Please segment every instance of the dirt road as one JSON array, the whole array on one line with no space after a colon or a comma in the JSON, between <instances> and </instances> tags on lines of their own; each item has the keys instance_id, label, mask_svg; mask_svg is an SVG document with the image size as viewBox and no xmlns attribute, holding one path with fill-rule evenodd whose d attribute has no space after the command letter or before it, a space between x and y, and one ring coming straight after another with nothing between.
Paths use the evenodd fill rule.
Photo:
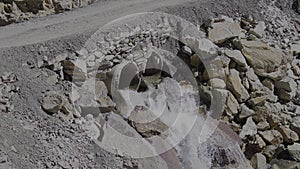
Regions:
<instances>
[{"instance_id":1,"label":"dirt road","mask_svg":"<svg viewBox=\"0 0 300 169\"><path fill-rule=\"evenodd\" d=\"M178 5L185 3L191 2L196 0L125 0L123 1L109 1L98 3L96 3L86 7L72 11L57 15L53 15L45 18L39 18L26 22L17 24L13 24L5 27L0 27L0 48L18 46L36 43L73 34L81 33L85 31L90 30L96 29L111 21L120 17L135 13L155 10L155 9L167 6Z\"/></svg>"}]
</instances>

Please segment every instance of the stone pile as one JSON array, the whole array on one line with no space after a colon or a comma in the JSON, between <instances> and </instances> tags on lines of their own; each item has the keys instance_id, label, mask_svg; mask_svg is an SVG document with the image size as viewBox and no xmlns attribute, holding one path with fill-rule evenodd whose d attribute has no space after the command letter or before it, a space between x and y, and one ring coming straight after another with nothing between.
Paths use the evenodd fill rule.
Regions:
<instances>
[{"instance_id":1,"label":"stone pile","mask_svg":"<svg viewBox=\"0 0 300 169\"><path fill-rule=\"evenodd\" d=\"M234 19L223 16L212 20L205 27L207 31L208 39L206 44L218 51L218 56L214 55L209 62L204 65L196 54L187 46L181 45L178 54L190 67L198 83L201 103L200 108L206 112L210 109L215 111L211 115L231 127L242 140L242 151L251 163L253 168L262 169L272 166L272 168L291 168L299 165L300 109L300 64L297 49L292 45L293 41L289 42L286 47L269 44L269 30L264 22L257 22L250 17ZM161 135L168 127L168 120L164 119L155 120L150 123L139 123L135 122L154 118L155 112L160 105L154 100L160 98L160 102L170 102L169 98L176 98L176 86L186 90L191 96L194 92L190 86L172 81L168 76L163 76L161 72L152 72L144 77L136 77L135 82L129 86L132 91L133 99L137 102L143 97L141 93L149 92L156 108L147 109L143 102L125 109L121 105L128 105L122 94L125 90L116 92L111 84L113 80L111 74L120 71L118 78L122 77L122 70L126 70L127 77L146 68L148 58L154 57L158 61L156 66L162 67L160 57L149 55L146 44L162 48L168 40L168 30L158 32L137 27L132 32L126 33L116 39L102 40L98 44L103 50L90 53L84 49L72 54L62 54L52 58L46 57L38 62L38 67L46 67L57 72L61 80L68 80L75 84L68 99L63 96L53 92L47 93L43 99L42 109L51 114L57 114L62 113L66 116L71 115L70 121L81 125L90 137L95 140L103 133L102 138L109 145L115 144L110 137L111 132L109 128L103 128L109 124L114 126L122 132L141 138L147 138L157 135ZM157 162L160 167L167 165L162 158L152 160ZM222 163L212 162L214 166L231 165L227 162ZM168 88L174 89L165 95L162 91L168 91ZM168 109L176 109L175 103ZM126 145L119 151L126 151ZM115 99L111 94L120 96ZM211 41L218 46L210 45ZM148 145L148 141L140 144Z\"/></svg>"},{"instance_id":2,"label":"stone pile","mask_svg":"<svg viewBox=\"0 0 300 169\"><path fill-rule=\"evenodd\" d=\"M13 84L17 79L17 78L14 74L10 72L11 73L5 73L0 79L0 112L11 112L9 111L13 110L13 106L11 103L11 98L13 95L15 93L19 91L19 88L17 87Z\"/></svg>"},{"instance_id":3,"label":"stone pile","mask_svg":"<svg viewBox=\"0 0 300 169\"><path fill-rule=\"evenodd\" d=\"M295 167L299 162L297 153L299 153L299 131L296 126L299 118L299 98L300 84L298 52L293 47L290 42L285 48L283 45L272 47L267 44L266 36L269 32L264 22L258 22L244 18L238 19L234 21L225 17L221 17L214 20L208 27L208 38L212 40L220 47L221 53L221 58L225 64L222 69L226 75L224 79L206 79L208 78L199 76L206 81L201 84L206 90L199 90L203 95L208 93L210 99L217 95L217 99L224 105L222 109L223 113L221 120L231 125L232 129L236 131L243 140L243 150L247 158L250 159L253 167L258 169L267 168L267 163L280 168L284 166L287 168ZM240 25L243 29L227 27L229 25ZM216 90L225 94L215 95L211 92ZM283 160L287 161L284 165L280 164ZM198 75L205 75L205 72L200 72ZM226 84L227 90L224 89L224 83ZM295 39L296 44L300 40ZM289 165L288 160L293 161ZM285 34L280 35L285 37ZM227 58L231 59L228 62ZM212 80L216 83L211 83ZM215 37L218 37L217 41Z\"/></svg>"}]
</instances>

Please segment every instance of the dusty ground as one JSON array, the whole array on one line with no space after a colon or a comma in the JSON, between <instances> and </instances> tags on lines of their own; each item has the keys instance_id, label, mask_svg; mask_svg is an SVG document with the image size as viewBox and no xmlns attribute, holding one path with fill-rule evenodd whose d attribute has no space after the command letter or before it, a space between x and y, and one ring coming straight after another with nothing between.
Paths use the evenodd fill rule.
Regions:
<instances>
[{"instance_id":1,"label":"dusty ground","mask_svg":"<svg viewBox=\"0 0 300 169\"><path fill-rule=\"evenodd\" d=\"M82 131L76 124L72 124L64 123L55 117L47 115L41 108L41 100L43 95L48 91L54 90L63 93L68 93L71 89L71 84L66 81L61 81L54 85L50 85L46 81L49 76L55 73L45 68L41 69L37 67L37 60L45 55L52 56L65 52L73 52L79 50L90 36L101 26L119 17L140 12L153 11L160 11L179 16L199 25L211 17L216 17L220 15L226 15L232 17L237 17L249 14L253 15L256 20L266 20L261 13L261 8L257 0L204 0L198 1L188 0L129 0L121 1L111 1L99 2L88 6L63 13L40 18L34 18L22 23L8 25L0 28L0 77L7 72L14 72L18 80L12 84L20 88L18 92L14 93L11 98L14 109L8 113L1 113L0 124L0 168L18 168L22 169L41 168L108 168L114 169L121 168L129 168L124 166L124 159L104 151L94 144ZM286 13L290 13L292 6L283 0L277 3L278 7L282 8Z\"/></svg>"}]
</instances>

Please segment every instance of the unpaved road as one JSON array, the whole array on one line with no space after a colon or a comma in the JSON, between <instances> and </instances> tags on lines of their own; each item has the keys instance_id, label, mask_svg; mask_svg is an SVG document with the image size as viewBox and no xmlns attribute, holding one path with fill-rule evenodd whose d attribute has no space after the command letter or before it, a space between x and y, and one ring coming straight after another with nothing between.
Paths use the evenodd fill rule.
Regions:
<instances>
[{"instance_id":1,"label":"unpaved road","mask_svg":"<svg viewBox=\"0 0 300 169\"><path fill-rule=\"evenodd\" d=\"M13 24L5 27L0 27L0 48L18 46L37 43L52 39L74 34L81 33L88 30L95 30L100 27L109 22L120 17L140 12L152 11L158 8L175 5L179 5L185 3L191 2L196 0L126 0L122 1L109 1L98 3L93 4L89 6L62 14L57 15L53 15L45 18L39 18L26 22L17 24ZM206 1L208 0L201 0Z\"/></svg>"}]
</instances>

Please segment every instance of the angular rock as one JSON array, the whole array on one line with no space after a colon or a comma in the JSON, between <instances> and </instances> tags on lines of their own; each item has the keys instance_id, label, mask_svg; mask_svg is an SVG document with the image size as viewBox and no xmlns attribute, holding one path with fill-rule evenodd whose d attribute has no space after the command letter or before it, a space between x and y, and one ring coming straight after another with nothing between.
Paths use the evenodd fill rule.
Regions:
<instances>
[{"instance_id":1,"label":"angular rock","mask_svg":"<svg viewBox=\"0 0 300 169\"><path fill-rule=\"evenodd\" d=\"M295 161L300 162L300 144L298 143L294 143L294 144L287 147L287 150L290 156L291 160Z\"/></svg>"},{"instance_id":2,"label":"angular rock","mask_svg":"<svg viewBox=\"0 0 300 169\"><path fill-rule=\"evenodd\" d=\"M280 159L273 159L270 163L271 165L275 165L278 166L279 169L296 169L300 168L300 163L298 162L286 160Z\"/></svg>"},{"instance_id":3,"label":"angular rock","mask_svg":"<svg viewBox=\"0 0 300 169\"><path fill-rule=\"evenodd\" d=\"M226 50L225 53L226 57L227 56L235 62L240 66L245 68L249 66L248 65L245 59L245 58L239 50Z\"/></svg>"},{"instance_id":4,"label":"angular rock","mask_svg":"<svg viewBox=\"0 0 300 169\"><path fill-rule=\"evenodd\" d=\"M136 106L135 108L129 117L129 119L133 124L133 125L140 134L147 138L150 137L154 135L158 135L164 133L169 128L167 125L160 121L160 119L154 115L151 111L147 110L147 108L140 106Z\"/></svg>"},{"instance_id":5,"label":"angular rock","mask_svg":"<svg viewBox=\"0 0 300 169\"><path fill-rule=\"evenodd\" d=\"M249 117L246 122L246 123L243 127L241 133L238 135L242 138L245 138L247 136L253 136L257 133L257 129L256 125L253 120L252 117Z\"/></svg>"},{"instance_id":6,"label":"angular rock","mask_svg":"<svg viewBox=\"0 0 300 169\"><path fill-rule=\"evenodd\" d=\"M240 103L244 102L250 98L250 94L249 96L248 92L244 86L242 85L241 80L239 76L239 72L238 71L234 69L230 69L230 74L228 75L227 84L227 85L230 90L235 96Z\"/></svg>"},{"instance_id":7,"label":"angular rock","mask_svg":"<svg viewBox=\"0 0 300 169\"><path fill-rule=\"evenodd\" d=\"M250 106L254 107L257 106L261 106L265 104L263 103L265 103L267 98L265 97L267 96L260 96L262 97L251 98L248 102Z\"/></svg>"},{"instance_id":8,"label":"angular rock","mask_svg":"<svg viewBox=\"0 0 300 169\"><path fill-rule=\"evenodd\" d=\"M266 158L263 154L259 153L255 154L251 159L251 164L254 169L267 169L267 163Z\"/></svg>"},{"instance_id":9,"label":"angular rock","mask_svg":"<svg viewBox=\"0 0 300 169\"><path fill-rule=\"evenodd\" d=\"M272 128L274 128L278 126L279 126L282 121L282 119L280 118L281 117L275 114L269 114L268 118L267 119L267 120Z\"/></svg>"},{"instance_id":10,"label":"angular rock","mask_svg":"<svg viewBox=\"0 0 300 169\"><path fill-rule=\"evenodd\" d=\"M264 154L268 161L269 161L276 158L278 154L284 150L282 146L274 145L270 145L266 146L264 150L261 152Z\"/></svg>"},{"instance_id":11,"label":"angular rock","mask_svg":"<svg viewBox=\"0 0 300 169\"><path fill-rule=\"evenodd\" d=\"M299 138L296 132L295 132L289 128L287 127L281 126L276 129L281 133L281 134L283 137L283 141L287 143L293 143L299 140Z\"/></svg>"},{"instance_id":12,"label":"angular rock","mask_svg":"<svg viewBox=\"0 0 300 169\"><path fill-rule=\"evenodd\" d=\"M243 54L250 65L255 71L259 75L263 76L267 75L264 73L269 73L277 71L278 67L281 65L283 57L282 53L276 49L268 46L268 45L262 42L258 41L251 41L241 40L239 45L236 46L239 47L240 45Z\"/></svg>"},{"instance_id":13,"label":"angular rock","mask_svg":"<svg viewBox=\"0 0 300 169\"><path fill-rule=\"evenodd\" d=\"M279 81L275 81L275 88L280 89L282 89L288 92L291 92L297 89L297 83L291 78L287 76L285 77L281 80Z\"/></svg>"},{"instance_id":14,"label":"angular rock","mask_svg":"<svg viewBox=\"0 0 300 169\"><path fill-rule=\"evenodd\" d=\"M209 31L208 38L214 42L214 43L218 44L222 43L231 38L238 37L241 33L242 29L240 28L239 24L235 23L225 22L221 22L219 23L215 23L211 26L214 27Z\"/></svg>"},{"instance_id":15,"label":"angular rock","mask_svg":"<svg viewBox=\"0 0 300 169\"><path fill-rule=\"evenodd\" d=\"M259 38L262 38L264 36L266 27L265 22L261 21L255 26L255 28L249 30L249 34L250 33L254 35Z\"/></svg>"},{"instance_id":16,"label":"angular rock","mask_svg":"<svg viewBox=\"0 0 300 169\"><path fill-rule=\"evenodd\" d=\"M297 133L300 138L300 117L298 116L299 117L295 117L292 119L291 128L291 129Z\"/></svg>"},{"instance_id":17,"label":"angular rock","mask_svg":"<svg viewBox=\"0 0 300 169\"><path fill-rule=\"evenodd\" d=\"M241 110L239 116L240 119L242 119L246 118L255 114L255 111L249 108L244 104L241 105Z\"/></svg>"},{"instance_id":18,"label":"angular rock","mask_svg":"<svg viewBox=\"0 0 300 169\"><path fill-rule=\"evenodd\" d=\"M270 130L266 131L259 131L260 136L266 141L271 144L276 145L277 145L283 142L283 137L280 132L279 132L276 130Z\"/></svg>"},{"instance_id":19,"label":"angular rock","mask_svg":"<svg viewBox=\"0 0 300 169\"><path fill-rule=\"evenodd\" d=\"M261 121L263 122L259 122L257 125L258 130L263 131L264 131L270 128L269 122L268 124L266 121Z\"/></svg>"},{"instance_id":20,"label":"angular rock","mask_svg":"<svg viewBox=\"0 0 300 169\"><path fill-rule=\"evenodd\" d=\"M300 43L296 44L291 45L291 52L295 53L293 54L296 55L300 53Z\"/></svg>"},{"instance_id":21,"label":"angular rock","mask_svg":"<svg viewBox=\"0 0 300 169\"><path fill-rule=\"evenodd\" d=\"M61 95L55 92L51 91L51 92L46 93L44 97L43 96L42 107L46 112L53 114L57 113L60 109L61 111L62 106L66 103L66 98Z\"/></svg>"},{"instance_id":22,"label":"angular rock","mask_svg":"<svg viewBox=\"0 0 300 169\"><path fill-rule=\"evenodd\" d=\"M73 80L75 82L79 81L80 82L84 81L86 79L86 75L87 71L86 63L85 61L81 59L77 59L76 61L70 60L66 60L62 62L63 69L64 73L69 77L66 78L72 78L69 80Z\"/></svg>"},{"instance_id":23,"label":"angular rock","mask_svg":"<svg viewBox=\"0 0 300 169\"><path fill-rule=\"evenodd\" d=\"M217 78L212 78L214 79L210 79L208 83L208 85L209 85L215 88L224 89L226 86L226 82L225 84L224 80Z\"/></svg>"}]
</instances>

